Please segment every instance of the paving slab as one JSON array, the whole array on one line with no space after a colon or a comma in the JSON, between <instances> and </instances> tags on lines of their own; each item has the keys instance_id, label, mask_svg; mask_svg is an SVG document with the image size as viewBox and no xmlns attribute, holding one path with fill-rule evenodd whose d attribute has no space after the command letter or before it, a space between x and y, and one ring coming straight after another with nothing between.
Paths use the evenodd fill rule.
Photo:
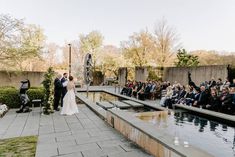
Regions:
<instances>
[{"instance_id":1,"label":"paving slab","mask_svg":"<svg viewBox=\"0 0 235 157\"><path fill-rule=\"evenodd\" d=\"M65 157L103 157L114 154L118 154L128 152L136 151L136 149L142 152L142 149L139 148L133 149L132 148L127 139L126 139L114 129L101 119L87 107L84 105L78 105L80 113L70 116L64 116L60 115L60 112L56 112L50 115L42 115L38 113L40 112L39 108L35 108L34 114L30 113L16 114L14 109L9 111L4 117L0 119L0 139L7 138L37 135L38 139L36 151L36 157L54 157L58 156Z\"/></svg>"},{"instance_id":2,"label":"paving slab","mask_svg":"<svg viewBox=\"0 0 235 157\"><path fill-rule=\"evenodd\" d=\"M52 148L54 149L50 149L39 151L36 152L36 157L48 157L57 156L58 154L58 149L56 148Z\"/></svg>"},{"instance_id":3,"label":"paving slab","mask_svg":"<svg viewBox=\"0 0 235 157\"><path fill-rule=\"evenodd\" d=\"M58 157L83 157L81 153L82 152L78 152L74 153L71 153L63 155L55 156Z\"/></svg>"},{"instance_id":4,"label":"paving slab","mask_svg":"<svg viewBox=\"0 0 235 157\"><path fill-rule=\"evenodd\" d=\"M144 153L138 151L135 151L131 152L124 152L112 154L108 154L108 157L153 157L150 155L148 155Z\"/></svg>"}]
</instances>

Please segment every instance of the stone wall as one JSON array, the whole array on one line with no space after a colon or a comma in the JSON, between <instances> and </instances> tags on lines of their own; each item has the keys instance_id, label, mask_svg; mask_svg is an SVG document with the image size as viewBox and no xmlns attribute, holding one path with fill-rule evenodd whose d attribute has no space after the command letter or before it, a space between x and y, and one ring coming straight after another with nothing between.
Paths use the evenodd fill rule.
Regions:
<instances>
[{"instance_id":1,"label":"stone wall","mask_svg":"<svg viewBox=\"0 0 235 157\"><path fill-rule=\"evenodd\" d=\"M176 81L184 85L188 84L188 71L191 72L191 76L193 81L198 85L202 82L205 81L209 81L213 76L217 82L218 78L220 78L224 81L227 77L228 76L227 65L213 65L209 66L202 66L190 68L169 67L165 68L164 71L163 80L166 81L166 80L171 82L172 83Z\"/></svg>"},{"instance_id":2,"label":"stone wall","mask_svg":"<svg viewBox=\"0 0 235 157\"><path fill-rule=\"evenodd\" d=\"M44 72L34 72L30 71L18 72L12 71L8 72L4 71L0 71L0 87L3 86L12 86L18 88L19 88L21 84L20 81L22 80L29 79L32 87L35 87L42 86L41 83L43 80L43 78Z\"/></svg>"},{"instance_id":3,"label":"stone wall","mask_svg":"<svg viewBox=\"0 0 235 157\"><path fill-rule=\"evenodd\" d=\"M121 67L120 69L119 67L118 74L118 83L120 86L124 86L126 84L127 80L127 68L125 67Z\"/></svg>"},{"instance_id":4,"label":"stone wall","mask_svg":"<svg viewBox=\"0 0 235 157\"><path fill-rule=\"evenodd\" d=\"M146 81L148 77L148 72L147 67L135 67L135 80L138 81Z\"/></svg>"}]
</instances>

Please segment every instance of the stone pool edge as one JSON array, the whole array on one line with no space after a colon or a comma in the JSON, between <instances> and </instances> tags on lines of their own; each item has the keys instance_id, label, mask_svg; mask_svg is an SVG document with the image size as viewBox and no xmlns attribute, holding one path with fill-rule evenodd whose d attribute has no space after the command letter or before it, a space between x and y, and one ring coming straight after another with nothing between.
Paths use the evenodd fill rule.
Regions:
<instances>
[{"instance_id":1,"label":"stone pool edge","mask_svg":"<svg viewBox=\"0 0 235 157\"><path fill-rule=\"evenodd\" d=\"M107 114L107 120L109 124L121 133L126 137L137 144L142 148L151 154L158 157L179 157L177 156L186 157L211 157L212 155L201 149L191 146L187 148L183 147L182 144L178 146L174 145L174 140L173 136L170 135L159 130L157 130L150 124L142 121L135 117L131 114L130 113L117 110L108 110L106 116ZM136 134L139 134L139 138L136 138ZM134 136L132 135L135 134Z\"/></svg>"}]
</instances>

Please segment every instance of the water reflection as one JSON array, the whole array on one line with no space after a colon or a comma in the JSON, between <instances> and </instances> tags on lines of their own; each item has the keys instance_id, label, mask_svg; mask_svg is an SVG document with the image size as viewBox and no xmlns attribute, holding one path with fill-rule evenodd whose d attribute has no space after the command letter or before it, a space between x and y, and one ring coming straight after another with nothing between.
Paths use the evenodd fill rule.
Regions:
<instances>
[{"instance_id":1,"label":"water reflection","mask_svg":"<svg viewBox=\"0 0 235 157\"><path fill-rule=\"evenodd\" d=\"M182 145L188 148L188 144L193 146L198 147L206 151L214 156L219 157L223 156L226 157L235 157L235 128L218 122L209 120L195 115L190 114L186 112L177 112L170 116L167 111L159 111L157 112L152 112L138 113L134 115L142 120L149 122L153 124L155 128L163 131L173 136L175 145Z\"/></svg>"},{"instance_id":2,"label":"water reflection","mask_svg":"<svg viewBox=\"0 0 235 157\"><path fill-rule=\"evenodd\" d=\"M168 117L169 115L168 116L168 111L160 111L158 112L150 112L136 113L135 116L142 120L147 121L154 124L159 125L162 123L165 124L167 124Z\"/></svg>"},{"instance_id":3,"label":"water reflection","mask_svg":"<svg viewBox=\"0 0 235 157\"><path fill-rule=\"evenodd\" d=\"M110 101L124 100L122 98L112 95L108 93L102 92L88 92L88 99L92 100L94 102ZM85 92L81 92L79 93L85 96L87 96L87 93Z\"/></svg>"},{"instance_id":4,"label":"water reflection","mask_svg":"<svg viewBox=\"0 0 235 157\"><path fill-rule=\"evenodd\" d=\"M234 133L233 146L232 148L234 153L235 156L235 128L234 130Z\"/></svg>"},{"instance_id":5,"label":"water reflection","mask_svg":"<svg viewBox=\"0 0 235 157\"><path fill-rule=\"evenodd\" d=\"M215 131L216 130L216 126L217 128L218 126L220 124L212 121L208 122L210 123L210 131Z\"/></svg>"}]
</instances>

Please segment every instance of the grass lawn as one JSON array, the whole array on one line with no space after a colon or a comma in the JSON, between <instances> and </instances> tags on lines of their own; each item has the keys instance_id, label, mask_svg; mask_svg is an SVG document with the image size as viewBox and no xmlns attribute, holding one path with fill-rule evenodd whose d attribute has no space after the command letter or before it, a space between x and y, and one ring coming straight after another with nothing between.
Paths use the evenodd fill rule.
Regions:
<instances>
[{"instance_id":1,"label":"grass lawn","mask_svg":"<svg viewBox=\"0 0 235 157\"><path fill-rule=\"evenodd\" d=\"M25 137L21 137L6 139L0 140L0 157L34 157L36 152L37 138L38 140L37 136L29 136Z\"/></svg>"}]
</instances>

